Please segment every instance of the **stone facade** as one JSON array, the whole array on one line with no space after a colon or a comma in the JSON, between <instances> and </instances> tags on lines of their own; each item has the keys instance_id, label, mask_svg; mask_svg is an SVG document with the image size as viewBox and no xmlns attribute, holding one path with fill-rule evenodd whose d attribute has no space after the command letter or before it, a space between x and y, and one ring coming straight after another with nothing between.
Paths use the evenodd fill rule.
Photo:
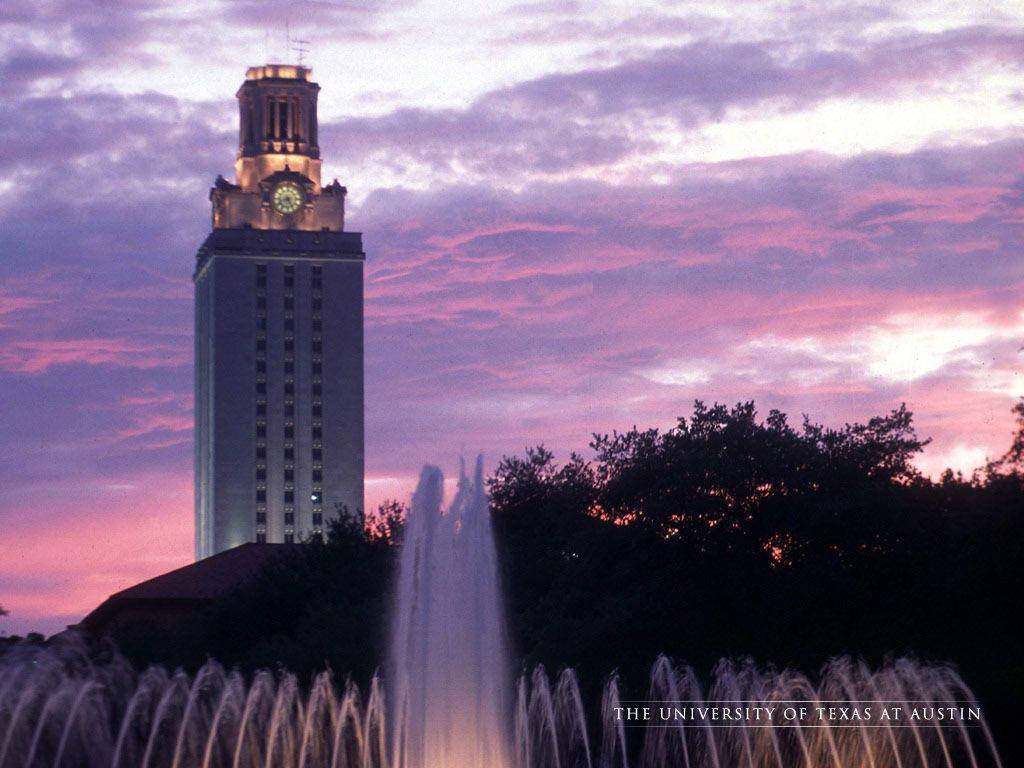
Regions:
<instances>
[{"instance_id":1,"label":"stone facade","mask_svg":"<svg viewBox=\"0 0 1024 768\"><path fill-rule=\"evenodd\" d=\"M236 184L219 177L211 191L214 229L198 251L194 279L196 295L195 349L195 547L197 560L246 542L291 542L322 534L338 503L352 509L363 507L363 253L360 233L344 232L344 188L336 181L322 188L316 132L316 95L319 89L306 68L270 65L251 68L238 95L241 115Z\"/></svg>"}]
</instances>

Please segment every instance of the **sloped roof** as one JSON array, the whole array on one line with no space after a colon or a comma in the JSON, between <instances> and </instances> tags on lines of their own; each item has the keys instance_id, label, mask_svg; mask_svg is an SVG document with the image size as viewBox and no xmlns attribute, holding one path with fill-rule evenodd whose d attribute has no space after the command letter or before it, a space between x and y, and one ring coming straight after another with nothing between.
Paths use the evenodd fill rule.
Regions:
<instances>
[{"instance_id":1,"label":"sloped roof","mask_svg":"<svg viewBox=\"0 0 1024 768\"><path fill-rule=\"evenodd\" d=\"M226 595L242 583L252 578L269 562L287 549L296 546L287 544L246 543L140 583L112 595L83 619L82 624L88 626L102 621L120 605L149 601L210 601Z\"/></svg>"}]
</instances>

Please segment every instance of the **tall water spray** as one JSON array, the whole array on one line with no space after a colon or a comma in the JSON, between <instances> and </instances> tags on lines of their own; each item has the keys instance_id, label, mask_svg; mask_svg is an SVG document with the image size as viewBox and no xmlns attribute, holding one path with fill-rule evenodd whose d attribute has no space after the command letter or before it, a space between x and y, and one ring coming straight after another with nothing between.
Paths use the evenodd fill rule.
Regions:
<instances>
[{"instance_id":1,"label":"tall water spray","mask_svg":"<svg viewBox=\"0 0 1024 768\"><path fill-rule=\"evenodd\" d=\"M443 478L438 467L424 467L406 523L393 620L388 681L392 727L392 768L501 768L508 765L508 734L511 693L497 562L483 480L482 460L478 458L472 483L461 468L457 493L446 513L442 510Z\"/></svg>"}]
</instances>

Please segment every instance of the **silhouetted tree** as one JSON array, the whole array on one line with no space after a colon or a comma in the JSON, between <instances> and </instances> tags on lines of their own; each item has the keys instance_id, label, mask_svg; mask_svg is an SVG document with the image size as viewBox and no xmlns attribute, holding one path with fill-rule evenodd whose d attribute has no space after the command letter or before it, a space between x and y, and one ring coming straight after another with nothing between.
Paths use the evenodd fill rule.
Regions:
<instances>
[{"instance_id":1,"label":"silhouetted tree","mask_svg":"<svg viewBox=\"0 0 1024 768\"><path fill-rule=\"evenodd\" d=\"M1010 448L998 459L987 464L986 469L989 476L997 474L1014 475L1024 475L1024 397L1021 397L1013 408L1016 424L1016 430Z\"/></svg>"},{"instance_id":2,"label":"silhouetted tree","mask_svg":"<svg viewBox=\"0 0 1024 768\"><path fill-rule=\"evenodd\" d=\"M778 410L759 420L753 403L708 406L697 401L691 416L667 431L639 430L593 436L591 461L574 454L562 465L542 446L502 460L490 482L494 519L505 572L515 646L525 662L576 666L586 685L596 686L611 669L618 669L634 694L642 695L647 666L659 651L710 667L721 656L751 655L779 664L814 669L830 656L845 651L879 661L887 653L910 652L957 662L991 705L1009 713L1006 675L1022 677L1013 653L993 654L991 643L1015 645L1011 616L1022 589L1022 539L1017 531L1024 506L1024 486L1010 474L1013 448L997 474L930 482L911 463L928 441L916 437L911 414L904 406L863 423L829 430L805 418L797 429Z\"/></svg>"},{"instance_id":3,"label":"silhouetted tree","mask_svg":"<svg viewBox=\"0 0 1024 768\"><path fill-rule=\"evenodd\" d=\"M797 428L778 410L760 419L753 402L708 406L700 402L671 429L593 435L590 459L574 453L562 464L542 445L502 459L488 483L515 654L523 665L573 666L580 672L588 702L594 702L604 676L618 669L628 696L643 696L648 667L658 653L669 653L708 670L719 658L745 656L813 671L832 655L849 652L876 663L892 652L955 661L981 698L1005 748L1013 732L1014 692L1024 686L1015 619L1024 585L1024 540L1019 533L1024 503L1024 399L1015 408L1018 432L1007 454L968 478L949 472L935 483L916 472L912 460L928 442L915 435L911 413L903 406L884 416L830 430L804 418ZM326 666L364 681L384 659L387 608L406 508L390 501L369 517L344 509L324 540L291 548L256 579L213 608L198 644L155 658L141 647L135 659L195 665L210 655L246 671L281 665L305 677Z\"/></svg>"}]
</instances>

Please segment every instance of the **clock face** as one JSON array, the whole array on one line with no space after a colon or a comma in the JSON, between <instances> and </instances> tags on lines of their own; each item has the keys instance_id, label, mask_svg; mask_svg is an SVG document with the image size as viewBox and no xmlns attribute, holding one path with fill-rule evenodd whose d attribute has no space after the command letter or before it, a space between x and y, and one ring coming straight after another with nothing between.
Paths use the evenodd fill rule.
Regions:
<instances>
[{"instance_id":1,"label":"clock face","mask_svg":"<svg viewBox=\"0 0 1024 768\"><path fill-rule=\"evenodd\" d=\"M302 191L298 185L292 182L282 182L275 187L272 194L272 202L275 209L282 214L292 214L299 210L303 202L303 195Z\"/></svg>"}]
</instances>

